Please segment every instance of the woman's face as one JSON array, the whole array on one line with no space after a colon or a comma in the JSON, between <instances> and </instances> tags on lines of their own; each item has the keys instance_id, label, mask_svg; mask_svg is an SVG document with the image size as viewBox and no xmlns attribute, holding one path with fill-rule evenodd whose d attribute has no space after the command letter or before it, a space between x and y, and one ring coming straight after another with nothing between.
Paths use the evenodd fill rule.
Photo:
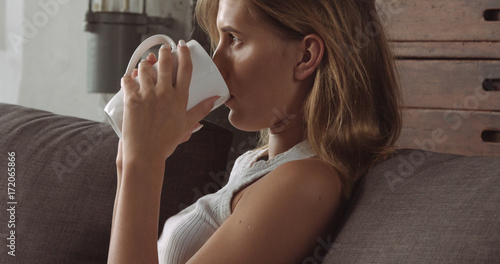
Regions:
<instances>
[{"instance_id":1,"label":"woman's face","mask_svg":"<svg viewBox=\"0 0 500 264\"><path fill-rule=\"evenodd\" d=\"M295 123L300 122L302 105L307 92L294 77L295 66L302 60L303 55L299 47L300 41L289 41L277 36L272 26L260 18L260 16L249 10L247 0L220 0L217 21L217 26L220 37L219 43L213 59L225 79L232 97L226 104L230 109L229 120L236 128L246 131L256 131L274 126L278 124Z\"/></svg>"}]
</instances>

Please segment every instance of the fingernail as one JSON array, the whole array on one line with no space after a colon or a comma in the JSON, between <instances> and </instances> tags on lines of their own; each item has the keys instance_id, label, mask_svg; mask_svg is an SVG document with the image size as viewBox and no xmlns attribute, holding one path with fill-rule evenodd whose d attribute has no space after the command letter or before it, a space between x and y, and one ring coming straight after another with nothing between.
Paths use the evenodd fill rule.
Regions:
<instances>
[{"instance_id":1,"label":"fingernail","mask_svg":"<svg viewBox=\"0 0 500 264\"><path fill-rule=\"evenodd\" d=\"M180 40L179 41L179 46L183 47L187 46L186 42L182 39Z\"/></svg>"},{"instance_id":2,"label":"fingernail","mask_svg":"<svg viewBox=\"0 0 500 264\"><path fill-rule=\"evenodd\" d=\"M200 125L200 126L192 130L191 133L193 133L197 132L202 129L202 127L205 125Z\"/></svg>"},{"instance_id":3,"label":"fingernail","mask_svg":"<svg viewBox=\"0 0 500 264\"><path fill-rule=\"evenodd\" d=\"M168 45L163 44L160 48L161 49L168 49L166 48L170 49L172 48Z\"/></svg>"},{"instance_id":4,"label":"fingernail","mask_svg":"<svg viewBox=\"0 0 500 264\"><path fill-rule=\"evenodd\" d=\"M138 76L138 69L134 69L130 75L130 77L133 77L135 74L135 77L134 78Z\"/></svg>"}]
</instances>

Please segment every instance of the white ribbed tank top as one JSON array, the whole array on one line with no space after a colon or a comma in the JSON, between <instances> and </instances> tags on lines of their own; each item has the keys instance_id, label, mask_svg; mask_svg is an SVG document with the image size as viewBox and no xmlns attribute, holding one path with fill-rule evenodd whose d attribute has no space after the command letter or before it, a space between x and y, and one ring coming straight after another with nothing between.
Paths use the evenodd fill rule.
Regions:
<instances>
[{"instance_id":1,"label":"white ribbed tank top","mask_svg":"<svg viewBox=\"0 0 500 264\"><path fill-rule=\"evenodd\" d=\"M277 155L273 158L269 160L256 160L261 156L266 155L267 149L258 149L249 151L240 156L236 161L230 174L228 183L222 188L218 192L204 196L192 205L186 208L178 214L171 217L166 221L161 235L158 241L158 245L159 263L170 264L186 263L203 245L231 214L231 203L233 195L248 185L254 182L279 166L287 162L297 160L308 158L315 156L306 140L305 141L296 145L287 151Z\"/></svg>"}]
</instances>

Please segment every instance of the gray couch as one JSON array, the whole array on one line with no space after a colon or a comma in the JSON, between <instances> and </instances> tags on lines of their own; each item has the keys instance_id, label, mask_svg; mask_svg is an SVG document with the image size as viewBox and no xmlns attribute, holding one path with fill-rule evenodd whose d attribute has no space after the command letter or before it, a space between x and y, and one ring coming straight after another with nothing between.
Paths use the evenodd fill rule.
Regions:
<instances>
[{"instance_id":1,"label":"gray couch","mask_svg":"<svg viewBox=\"0 0 500 264\"><path fill-rule=\"evenodd\" d=\"M377 166L359 182L339 221L332 225L332 232L326 236L317 238L317 245L303 263L411 263L500 263L500 158L486 157L466 157L413 150L400 150L398 154ZM0 222L1 248L0 263L105 263L106 259L115 189L116 170L115 165L117 138L109 125L8 104L0 104L0 196L2 203ZM228 130L207 121L205 127L188 142L181 145L167 162L160 223L203 195L215 191L222 186L227 178L230 167L227 163L229 150L237 144L231 142L232 135ZM15 168L15 175L9 179L8 168ZM9 156L15 152L15 162L9 164ZM8 254L14 249L15 257Z\"/></svg>"}]
</instances>

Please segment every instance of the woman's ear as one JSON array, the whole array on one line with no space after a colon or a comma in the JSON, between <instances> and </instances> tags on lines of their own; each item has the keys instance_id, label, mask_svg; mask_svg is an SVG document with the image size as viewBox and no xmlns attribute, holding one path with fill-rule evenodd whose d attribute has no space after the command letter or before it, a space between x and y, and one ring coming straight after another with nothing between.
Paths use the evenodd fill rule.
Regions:
<instances>
[{"instance_id":1,"label":"woman's ear","mask_svg":"<svg viewBox=\"0 0 500 264\"><path fill-rule=\"evenodd\" d=\"M315 34L309 34L303 38L301 42L302 58L295 68L295 78L298 80L304 80L313 74L316 70L323 57L324 51L324 43L321 37Z\"/></svg>"}]
</instances>

